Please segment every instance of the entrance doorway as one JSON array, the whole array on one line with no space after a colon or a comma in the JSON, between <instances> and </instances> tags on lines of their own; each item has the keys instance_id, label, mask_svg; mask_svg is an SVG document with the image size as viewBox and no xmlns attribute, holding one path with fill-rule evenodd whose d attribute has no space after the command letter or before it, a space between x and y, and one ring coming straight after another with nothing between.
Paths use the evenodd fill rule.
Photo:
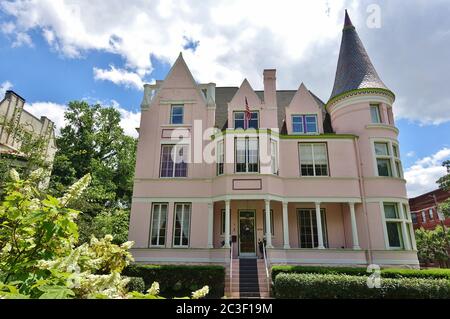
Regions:
<instances>
[{"instance_id":1,"label":"entrance doorway","mask_svg":"<svg viewBox=\"0 0 450 319\"><path fill-rule=\"evenodd\" d=\"M249 211L239 211L239 257L255 257L256 255L255 217L255 211Z\"/></svg>"}]
</instances>

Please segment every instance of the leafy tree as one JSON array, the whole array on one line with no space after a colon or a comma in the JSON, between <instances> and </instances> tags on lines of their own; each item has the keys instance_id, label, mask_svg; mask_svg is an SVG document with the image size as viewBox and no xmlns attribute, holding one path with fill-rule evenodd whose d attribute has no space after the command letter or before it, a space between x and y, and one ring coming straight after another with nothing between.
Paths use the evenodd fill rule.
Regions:
<instances>
[{"instance_id":1,"label":"leafy tree","mask_svg":"<svg viewBox=\"0 0 450 319\"><path fill-rule=\"evenodd\" d=\"M110 233L114 238L113 243L118 244L127 241L129 224L129 210L113 209L114 210L104 211L93 217L84 214L80 214L81 219L78 224L79 226L79 242L88 242L92 236L100 238Z\"/></svg>"},{"instance_id":2,"label":"leafy tree","mask_svg":"<svg viewBox=\"0 0 450 319\"><path fill-rule=\"evenodd\" d=\"M445 265L449 260L448 251L450 248L448 244L450 240L450 234L443 229L445 228L438 226L433 230L426 230L422 228L417 230L416 230L415 234L418 252L418 256L420 260L427 263L436 261L440 263Z\"/></svg>"},{"instance_id":3,"label":"leafy tree","mask_svg":"<svg viewBox=\"0 0 450 319\"><path fill-rule=\"evenodd\" d=\"M450 191L450 160L445 160L442 165L447 168L447 174L439 179L438 179L437 183L438 183L441 189L445 190ZM443 213L446 218L450 218L450 198L440 204L439 206L439 210Z\"/></svg>"},{"instance_id":4,"label":"leafy tree","mask_svg":"<svg viewBox=\"0 0 450 319\"><path fill-rule=\"evenodd\" d=\"M65 116L67 125L61 129L61 134L56 141L58 149L56 154L51 182L51 186L57 194L76 180L89 173L92 177L91 187L83 195L76 204L75 208L80 209L85 213L94 216L102 211L105 207L124 206L129 207L131 200L136 148L136 139L125 135L120 125L120 114L114 107L103 107L99 105L90 105L83 101L74 101L69 103Z\"/></svg>"},{"instance_id":5,"label":"leafy tree","mask_svg":"<svg viewBox=\"0 0 450 319\"><path fill-rule=\"evenodd\" d=\"M70 206L83 212L78 221L81 243L89 240L92 234L100 236L105 234L105 216L110 215L111 223L125 221L123 213L116 217L114 213L121 210L129 210L131 203L137 140L124 134L123 130L120 126L120 114L114 107L103 107L97 104L91 105L82 101L69 102L65 117L67 125L61 129L61 134L56 141L58 149L55 158L52 176L50 182L51 188L56 196L60 195L64 189L86 174L90 174L92 178L91 186ZM111 232L118 241L124 240L123 230L116 232ZM95 217L104 212L104 216L97 219ZM94 225L98 221L100 225Z\"/></svg>"}]
</instances>

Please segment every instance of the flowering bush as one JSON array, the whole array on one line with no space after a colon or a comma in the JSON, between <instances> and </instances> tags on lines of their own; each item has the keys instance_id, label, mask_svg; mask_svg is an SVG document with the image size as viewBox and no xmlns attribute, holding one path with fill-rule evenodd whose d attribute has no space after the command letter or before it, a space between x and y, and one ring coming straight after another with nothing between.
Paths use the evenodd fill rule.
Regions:
<instances>
[{"instance_id":1,"label":"flowering bush","mask_svg":"<svg viewBox=\"0 0 450 319\"><path fill-rule=\"evenodd\" d=\"M112 244L113 236L107 235L101 239L93 237L89 243L85 243L77 247L78 231L75 221L78 212L66 207L70 202L78 198L89 184L90 176L86 175L73 185L64 196L58 199L44 194L37 186L37 180L32 177L38 174L31 174L30 180L22 181L14 169L11 173L12 182L7 185L5 201L0 205L0 298L159 298L159 284L154 283L147 293L128 292L126 286L130 279L121 275L122 270L134 260L129 251L134 242L126 242L120 245ZM192 298L200 298L206 295L210 289L206 286L192 294Z\"/></svg>"}]
</instances>

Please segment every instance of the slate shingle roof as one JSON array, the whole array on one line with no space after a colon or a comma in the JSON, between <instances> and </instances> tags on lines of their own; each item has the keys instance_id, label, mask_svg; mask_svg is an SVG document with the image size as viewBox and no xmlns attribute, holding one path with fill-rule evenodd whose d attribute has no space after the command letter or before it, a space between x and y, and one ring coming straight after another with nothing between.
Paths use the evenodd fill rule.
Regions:
<instances>
[{"instance_id":1,"label":"slate shingle roof","mask_svg":"<svg viewBox=\"0 0 450 319\"><path fill-rule=\"evenodd\" d=\"M330 99L338 95L352 90L364 88L379 88L389 90L380 78L375 69L346 11L342 38L334 85Z\"/></svg>"}]
</instances>

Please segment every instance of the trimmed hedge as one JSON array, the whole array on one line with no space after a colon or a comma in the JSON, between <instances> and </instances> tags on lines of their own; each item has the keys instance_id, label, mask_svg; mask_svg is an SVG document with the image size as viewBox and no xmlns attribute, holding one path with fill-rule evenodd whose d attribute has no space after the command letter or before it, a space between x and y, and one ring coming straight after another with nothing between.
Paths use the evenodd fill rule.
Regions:
<instances>
[{"instance_id":1,"label":"trimmed hedge","mask_svg":"<svg viewBox=\"0 0 450 319\"><path fill-rule=\"evenodd\" d=\"M224 294L225 270L224 266L194 265L147 265L133 264L124 269L123 275L133 277L141 277L145 283L145 291L149 288L154 281L158 282L160 286L160 295L167 298L190 296L192 292L201 288L207 284L210 290L206 298L221 298Z\"/></svg>"},{"instance_id":2,"label":"trimmed hedge","mask_svg":"<svg viewBox=\"0 0 450 319\"><path fill-rule=\"evenodd\" d=\"M272 267L272 280L274 280L279 273L300 273L323 274L342 274L354 276L368 276L369 274L366 270L366 268L340 267L330 267L308 266L301 266L280 265ZM381 269L381 278L418 278L441 279L446 279L450 280L450 269L428 269L424 270L412 269Z\"/></svg>"},{"instance_id":3,"label":"trimmed hedge","mask_svg":"<svg viewBox=\"0 0 450 319\"><path fill-rule=\"evenodd\" d=\"M400 298L423 299L427 298L436 299L446 299L450 298L450 282L445 279L398 278L381 278L381 288L369 288L367 285L367 277L336 274L294 274L280 273L275 277L274 286L274 291L276 298L299 299L311 299L315 298L330 299L367 299L380 298L395 299Z\"/></svg>"}]
</instances>

